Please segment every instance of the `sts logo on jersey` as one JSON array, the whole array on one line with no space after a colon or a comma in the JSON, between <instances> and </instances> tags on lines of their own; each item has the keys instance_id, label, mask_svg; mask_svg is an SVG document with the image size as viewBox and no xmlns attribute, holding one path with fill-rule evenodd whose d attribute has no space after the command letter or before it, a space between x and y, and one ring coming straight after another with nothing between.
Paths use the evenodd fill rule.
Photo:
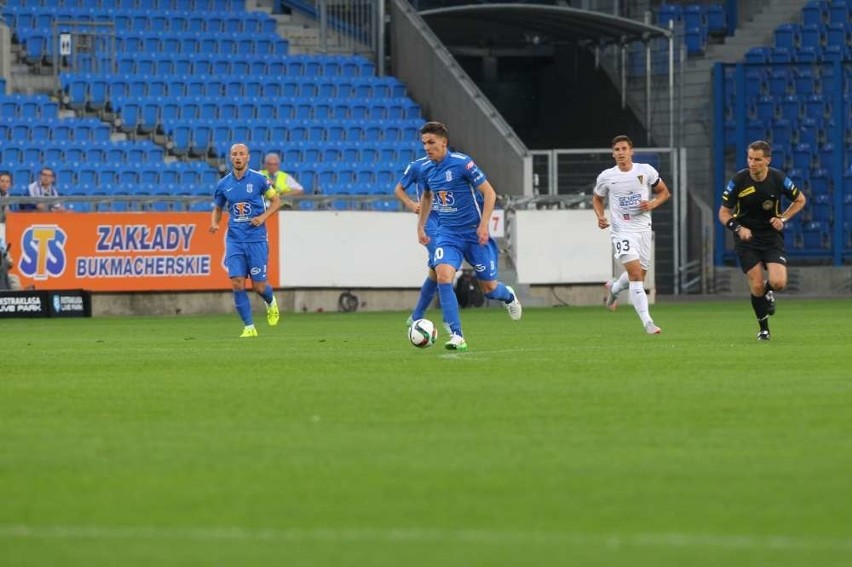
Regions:
<instances>
[{"instance_id":1,"label":"sts logo on jersey","mask_svg":"<svg viewBox=\"0 0 852 567\"><path fill-rule=\"evenodd\" d=\"M58 277L62 275L67 263L65 248L67 237L66 232L56 225L35 225L28 228L21 237L21 257L19 268L22 274L37 281L46 280L50 277Z\"/></svg>"},{"instance_id":2,"label":"sts logo on jersey","mask_svg":"<svg viewBox=\"0 0 852 567\"><path fill-rule=\"evenodd\" d=\"M454 198L452 192L444 191L438 191L437 193L441 206L450 206L454 205Z\"/></svg>"},{"instance_id":3,"label":"sts logo on jersey","mask_svg":"<svg viewBox=\"0 0 852 567\"><path fill-rule=\"evenodd\" d=\"M237 202L232 205L232 214L234 217L235 222L249 222L251 217L252 212L252 208L250 203L246 202Z\"/></svg>"}]
</instances>

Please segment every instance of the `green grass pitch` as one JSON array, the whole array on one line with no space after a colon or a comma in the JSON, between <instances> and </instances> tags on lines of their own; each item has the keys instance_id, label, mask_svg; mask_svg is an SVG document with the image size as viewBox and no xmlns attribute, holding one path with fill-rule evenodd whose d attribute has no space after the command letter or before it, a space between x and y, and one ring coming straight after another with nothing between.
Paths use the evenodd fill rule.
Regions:
<instances>
[{"instance_id":1,"label":"green grass pitch","mask_svg":"<svg viewBox=\"0 0 852 567\"><path fill-rule=\"evenodd\" d=\"M3 321L0 366L0 565L17 566L283 565L292 566L714 566L849 566L852 558L852 301L804 301L780 297L770 344L755 341L757 327L748 301L662 304L651 307L663 335L646 336L629 304L612 313L599 308L528 309L517 324L499 309L462 311L470 352L415 349L407 344L403 313L283 314L281 326L270 330L260 318L258 340L240 340L238 317L106 318L87 320Z\"/></svg>"}]
</instances>

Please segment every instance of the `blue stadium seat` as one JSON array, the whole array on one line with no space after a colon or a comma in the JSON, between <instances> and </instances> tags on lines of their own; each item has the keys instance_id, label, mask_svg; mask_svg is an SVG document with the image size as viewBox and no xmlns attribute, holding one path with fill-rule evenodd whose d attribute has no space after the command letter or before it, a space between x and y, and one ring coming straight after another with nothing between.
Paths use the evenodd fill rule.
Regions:
<instances>
[{"instance_id":1,"label":"blue stadium seat","mask_svg":"<svg viewBox=\"0 0 852 567\"><path fill-rule=\"evenodd\" d=\"M800 43L799 47L813 47L818 52L820 52L825 41L825 29L822 24L817 25L805 23L800 29Z\"/></svg>"},{"instance_id":2,"label":"blue stadium seat","mask_svg":"<svg viewBox=\"0 0 852 567\"><path fill-rule=\"evenodd\" d=\"M817 25L826 23L828 19L828 6L824 3L817 0L810 0L802 10L802 15L803 23L807 25Z\"/></svg>"}]
</instances>

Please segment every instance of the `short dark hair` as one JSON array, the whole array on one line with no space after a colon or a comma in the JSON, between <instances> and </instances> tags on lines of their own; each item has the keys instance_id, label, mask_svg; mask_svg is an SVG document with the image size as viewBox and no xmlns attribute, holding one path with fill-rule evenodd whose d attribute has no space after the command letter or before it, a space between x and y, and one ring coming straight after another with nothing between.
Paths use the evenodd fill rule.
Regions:
<instances>
[{"instance_id":1,"label":"short dark hair","mask_svg":"<svg viewBox=\"0 0 852 567\"><path fill-rule=\"evenodd\" d=\"M55 176L55 172L53 168L49 167L42 167L39 173L40 175L46 173L44 172L49 172L50 174Z\"/></svg>"},{"instance_id":2,"label":"short dark hair","mask_svg":"<svg viewBox=\"0 0 852 567\"><path fill-rule=\"evenodd\" d=\"M757 140L749 144L748 150L762 151L765 157L771 157L772 153L771 145L767 142L762 140Z\"/></svg>"},{"instance_id":3,"label":"short dark hair","mask_svg":"<svg viewBox=\"0 0 852 567\"><path fill-rule=\"evenodd\" d=\"M428 122L421 127L420 131L420 135L429 134L434 134L448 139L448 131L446 126L442 123L432 121L434 122Z\"/></svg>"},{"instance_id":4,"label":"short dark hair","mask_svg":"<svg viewBox=\"0 0 852 567\"><path fill-rule=\"evenodd\" d=\"M633 143L631 139L626 135L618 135L612 139L611 146L612 147L621 142L626 142L630 148L633 148Z\"/></svg>"},{"instance_id":5,"label":"short dark hair","mask_svg":"<svg viewBox=\"0 0 852 567\"><path fill-rule=\"evenodd\" d=\"M8 176L12 181L12 176L11 172L3 170L4 171L0 171L0 177L4 176Z\"/></svg>"}]
</instances>

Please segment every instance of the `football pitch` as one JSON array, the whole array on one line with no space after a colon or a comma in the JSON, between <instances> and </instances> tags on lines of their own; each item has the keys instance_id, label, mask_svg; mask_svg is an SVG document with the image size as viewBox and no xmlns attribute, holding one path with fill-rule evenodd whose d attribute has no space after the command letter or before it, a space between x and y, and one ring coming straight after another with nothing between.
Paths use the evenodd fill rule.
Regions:
<instances>
[{"instance_id":1,"label":"football pitch","mask_svg":"<svg viewBox=\"0 0 852 567\"><path fill-rule=\"evenodd\" d=\"M849 566L852 559L852 300L793 300L780 295L769 344L755 341L757 326L746 296L735 302L662 303L651 307L662 336L646 336L629 304L614 313L598 308L527 309L521 322L511 322L502 309L462 311L470 352L452 354L439 346L419 351L407 344L403 313L282 314L282 324L271 330L260 317L258 339L237 339L241 326L236 316L3 321L0 366L0 564L11 566L287 565L292 566L720 566Z\"/></svg>"}]
</instances>

